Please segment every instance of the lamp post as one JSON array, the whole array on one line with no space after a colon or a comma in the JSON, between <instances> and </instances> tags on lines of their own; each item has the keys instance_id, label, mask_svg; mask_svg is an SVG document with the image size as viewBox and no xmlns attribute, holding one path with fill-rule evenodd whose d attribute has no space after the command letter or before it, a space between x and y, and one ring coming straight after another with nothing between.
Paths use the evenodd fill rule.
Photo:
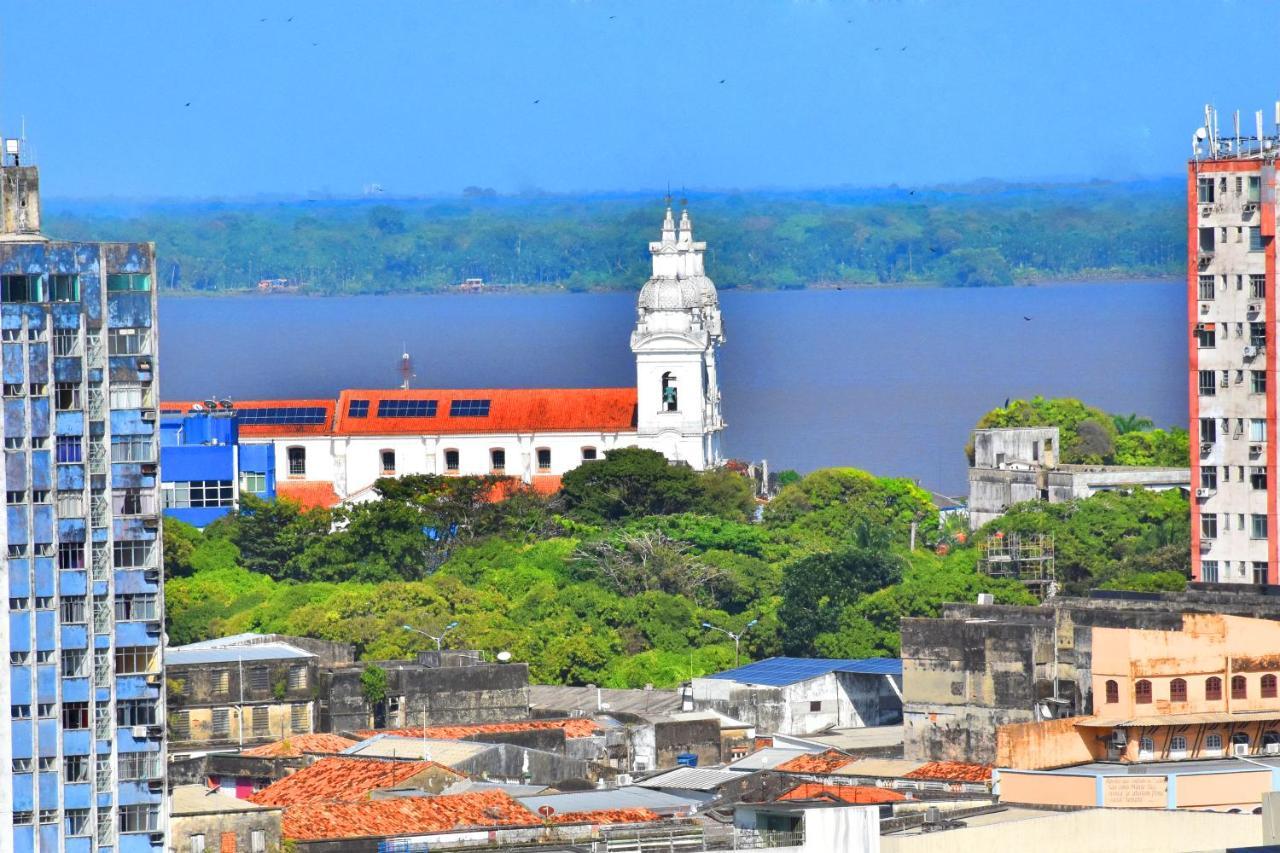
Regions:
<instances>
[{"instance_id":1,"label":"lamp post","mask_svg":"<svg viewBox=\"0 0 1280 853\"><path fill-rule=\"evenodd\" d=\"M701 623L703 628L719 632L725 634L733 640L735 644L735 669L739 664L739 660L740 640L747 632L752 627L758 623L758 619L752 619L742 630L736 633L719 627L705 621Z\"/></svg>"},{"instance_id":2,"label":"lamp post","mask_svg":"<svg viewBox=\"0 0 1280 853\"><path fill-rule=\"evenodd\" d=\"M413 627L409 625L402 625L402 629L423 635L435 641L438 653L441 650L444 637L448 632L458 627L459 623L455 620L446 625L441 634L437 636Z\"/></svg>"}]
</instances>

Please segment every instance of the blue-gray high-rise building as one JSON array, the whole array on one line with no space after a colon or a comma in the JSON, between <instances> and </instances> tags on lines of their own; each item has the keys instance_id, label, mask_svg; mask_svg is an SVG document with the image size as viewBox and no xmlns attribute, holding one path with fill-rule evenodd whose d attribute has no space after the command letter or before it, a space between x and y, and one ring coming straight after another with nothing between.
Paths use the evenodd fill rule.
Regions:
<instances>
[{"instance_id":1,"label":"blue-gray high-rise building","mask_svg":"<svg viewBox=\"0 0 1280 853\"><path fill-rule=\"evenodd\" d=\"M23 163L21 141L6 138L0 163L0 348L2 352L5 511L0 518L8 612L0 623L0 644L9 650L8 672L0 680L0 850L134 853L164 850L165 802L162 563L158 487L155 255L151 244L62 242L42 236L37 168Z\"/></svg>"}]
</instances>

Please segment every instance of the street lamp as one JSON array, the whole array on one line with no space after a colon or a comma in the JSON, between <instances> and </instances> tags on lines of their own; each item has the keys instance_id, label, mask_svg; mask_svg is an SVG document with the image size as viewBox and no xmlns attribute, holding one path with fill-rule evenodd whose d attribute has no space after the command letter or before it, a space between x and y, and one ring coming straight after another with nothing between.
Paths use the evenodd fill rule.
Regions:
<instances>
[{"instance_id":1,"label":"street lamp","mask_svg":"<svg viewBox=\"0 0 1280 853\"><path fill-rule=\"evenodd\" d=\"M409 625L402 625L402 629L423 635L435 641L438 653L441 649L444 636L459 625L459 622L455 620L446 625L441 634L437 636L413 627Z\"/></svg>"},{"instance_id":2,"label":"street lamp","mask_svg":"<svg viewBox=\"0 0 1280 853\"><path fill-rule=\"evenodd\" d=\"M701 623L703 628L720 632L730 637L735 642L735 669L739 664L739 656L740 640L747 632L752 627L758 623L758 619L752 619L742 630L736 633L716 626L710 623L705 621Z\"/></svg>"}]
</instances>

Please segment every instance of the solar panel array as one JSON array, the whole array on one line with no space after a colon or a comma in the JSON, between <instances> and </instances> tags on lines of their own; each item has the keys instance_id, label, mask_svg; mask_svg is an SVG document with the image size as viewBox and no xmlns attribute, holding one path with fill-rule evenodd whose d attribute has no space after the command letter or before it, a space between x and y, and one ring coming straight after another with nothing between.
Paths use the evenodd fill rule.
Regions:
<instances>
[{"instance_id":1,"label":"solar panel array","mask_svg":"<svg viewBox=\"0 0 1280 853\"><path fill-rule=\"evenodd\" d=\"M901 674L902 664L900 659L884 658L856 659L833 659L777 657L756 662L710 676L739 682L772 686L784 686L817 677L833 671L863 674Z\"/></svg>"},{"instance_id":2,"label":"solar panel array","mask_svg":"<svg viewBox=\"0 0 1280 853\"><path fill-rule=\"evenodd\" d=\"M348 413L348 417L359 418L367 418L369 410L369 400L365 399L353 399L349 402Z\"/></svg>"},{"instance_id":3,"label":"solar panel array","mask_svg":"<svg viewBox=\"0 0 1280 853\"><path fill-rule=\"evenodd\" d=\"M451 402L450 409L450 417L485 417L489 416L491 400L485 399L456 399Z\"/></svg>"},{"instance_id":4,"label":"solar panel array","mask_svg":"<svg viewBox=\"0 0 1280 853\"><path fill-rule=\"evenodd\" d=\"M400 418L433 417L437 415L437 400L384 399L379 401L377 413L378 418Z\"/></svg>"},{"instance_id":5,"label":"solar panel array","mask_svg":"<svg viewBox=\"0 0 1280 853\"><path fill-rule=\"evenodd\" d=\"M324 425L328 419L325 407L292 407L278 407L236 408L236 414L241 425Z\"/></svg>"}]
</instances>

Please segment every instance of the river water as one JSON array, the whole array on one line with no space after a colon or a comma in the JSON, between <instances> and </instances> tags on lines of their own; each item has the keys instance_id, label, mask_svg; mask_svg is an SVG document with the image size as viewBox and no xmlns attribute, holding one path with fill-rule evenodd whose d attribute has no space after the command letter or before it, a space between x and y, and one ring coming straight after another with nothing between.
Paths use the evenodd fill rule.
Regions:
<instances>
[{"instance_id":1,"label":"river water","mask_svg":"<svg viewBox=\"0 0 1280 853\"><path fill-rule=\"evenodd\" d=\"M847 464L884 475L909 476L931 489L954 494L966 491L964 445L977 418L1009 397L1036 395L1077 397L1108 411L1145 414L1162 426L1186 424L1185 286L1176 282L1127 281L971 289L920 288L721 293L727 340L720 357L726 455L804 471ZM342 387L397 387L401 347L413 354L417 387L578 387L631 385L635 376L628 336L634 321L634 294L435 296L161 298L161 395L169 400L226 396L239 399L334 396Z\"/></svg>"}]
</instances>

